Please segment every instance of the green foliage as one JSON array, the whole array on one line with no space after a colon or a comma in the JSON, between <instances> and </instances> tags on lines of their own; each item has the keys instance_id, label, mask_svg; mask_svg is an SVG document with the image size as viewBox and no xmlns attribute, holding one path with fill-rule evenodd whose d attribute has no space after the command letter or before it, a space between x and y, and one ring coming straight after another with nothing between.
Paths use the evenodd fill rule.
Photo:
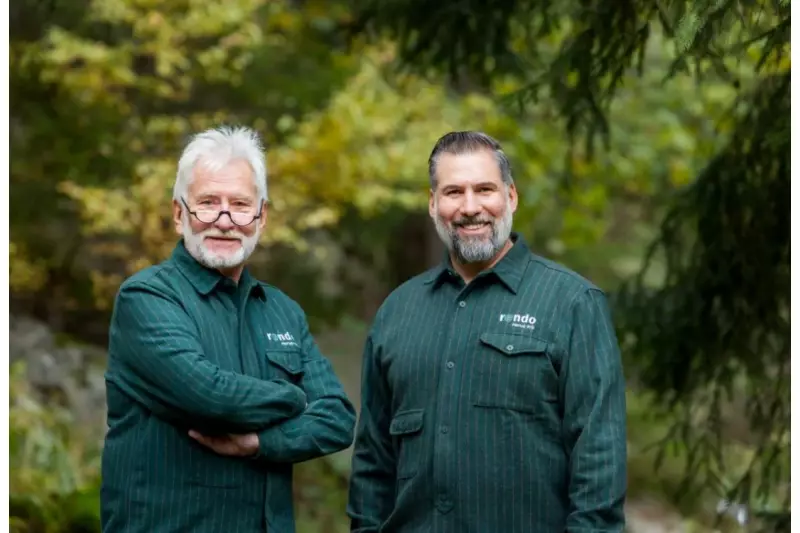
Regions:
<instances>
[{"instance_id":1,"label":"green foliage","mask_svg":"<svg viewBox=\"0 0 800 533\"><path fill-rule=\"evenodd\" d=\"M610 129L607 113L632 68L641 72L649 66L649 45L652 36L663 32L672 43L670 75L685 70L739 84L749 78L747 70L732 69L730 63L752 49L758 50L759 65L775 63L788 56L789 26L789 4L769 0L739 5L732 2L675 0L660 2L630 0L615 3L547 2L540 0L493 0L472 4L408 0L386 3L379 0L353 0L356 12L350 31L359 37L364 32L394 38L399 42L401 69L418 72L441 71L458 87L478 86L489 88L496 79L509 75L519 80L520 87L513 95L520 104L534 102L543 97L555 105L570 137L585 137L590 152L596 136L602 135L607 142Z\"/></svg>"},{"instance_id":2,"label":"green foliage","mask_svg":"<svg viewBox=\"0 0 800 533\"><path fill-rule=\"evenodd\" d=\"M653 290L642 281L644 273L627 285L619 299L628 311L622 326L637 338L633 349L643 360L641 379L672 408L679 408L687 413L675 427L673 436L684 440L696 452L689 457L688 471L731 498L762 503L772 488L788 489L788 468L790 420L790 323L789 319L790 257L789 239L790 195L789 163L785 149L790 128L788 115L781 112L789 105L789 75L779 75L762 83L730 144L712 160L696 183L675 201L662 225L662 237L651 253L661 252L667 265L665 281ZM717 451L722 445L723 406L737 394L747 395L746 414L758 436L757 452L737 481L723 484L715 472L728 466Z\"/></svg>"},{"instance_id":3,"label":"green foliage","mask_svg":"<svg viewBox=\"0 0 800 533\"><path fill-rule=\"evenodd\" d=\"M177 155L187 134L220 121L236 120L256 126L272 143L268 152L272 205L264 244L277 251L291 246L310 267L308 278L325 269L334 251L309 235L331 233L335 241L352 233L354 241L380 250L395 237L403 218L396 213L424 212L426 201L425 158L436 138L449 129L480 128L503 139L514 163L523 201L516 218L516 226L548 254L571 261L612 285L629 271L582 261L584 247L596 246L614 236L624 263L635 263L641 239L624 230L630 218L650 217L648 199L687 181L719 140L712 126L720 106L733 95L717 83L699 89L683 78L664 91L655 77L628 80L631 87L611 110L616 138L613 151L595 160L566 144L547 104L529 108L525 113L509 113L489 97L476 93L457 97L437 81L395 73L396 45L383 41L346 52L338 48L331 28L349 18L347 9L311 1L298 8L287 2L244 1L224 4L224 15L215 15L223 4L117 1L91 4L81 13L54 12L51 21L41 21L41 39L12 39L14 115L24 127L11 141L16 164L12 172L11 283L16 294L58 294L62 311L97 310L105 314L121 278L167 256L175 239L168 208ZM499 93L514 93L521 85L511 78L498 77L493 85ZM365 268L392 269L380 253L366 258ZM372 239L364 242L359 235L364 220L372 223ZM265 250L253 263L267 265L270 251ZM55 114L41 107L48 97ZM39 146L53 147L43 157Z\"/></svg>"},{"instance_id":4,"label":"green foliage","mask_svg":"<svg viewBox=\"0 0 800 533\"><path fill-rule=\"evenodd\" d=\"M16 365L11 368L9 421L10 435L9 445L10 479L10 509L11 531L22 533L68 533L99 531L98 489L99 477L98 447L90 444L90 440L73 426L73 420L67 411L42 404L25 380L23 365Z\"/></svg>"},{"instance_id":5,"label":"green foliage","mask_svg":"<svg viewBox=\"0 0 800 533\"><path fill-rule=\"evenodd\" d=\"M325 45L331 35L324 22L337 15L336 9L322 14L318 3L308 2L300 10L283 1L189 2L120 0L88 3L83 12L22 8L24 18L38 25L38 39L12 32L11 55L12 73L12 149L16 163L12 172L11 240L15 251L11 267L13 287L18 292L62 291L75 306L105 307L122 277L166 256L176 237L168 223L169 190L174 174L176 158L187 135L224 121L241 121L257 127L269 141L283 136L277 126L321 104L349 71L350 60ZM274 57L298 61L293 77L274 75L282 85L264 85L264 70L282 66ZM33 265L36 276L23 275ZM286 85L294 87L290 95L283 90ZM93 290L87 295L84 288L87 282Z\"/></svg>"}]
</instances>

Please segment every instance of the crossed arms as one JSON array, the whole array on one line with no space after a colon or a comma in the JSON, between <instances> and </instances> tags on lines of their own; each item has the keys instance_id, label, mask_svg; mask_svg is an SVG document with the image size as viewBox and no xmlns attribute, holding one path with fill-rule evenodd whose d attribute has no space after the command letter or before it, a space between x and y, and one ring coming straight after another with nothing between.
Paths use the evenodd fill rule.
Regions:
<instances>
[{"instance_id":1,"label":"crossed arms","mask_svg":"<svg viewBox=\"0 0 800 533\"><path fill-rule=\"evenodd\" d=\"M123 285L118 295L112 320L109 380L155 415L183 427L188 423L204 432L231 433L259 433L259 456L272 462L298 462L338 451L350 445L355 421L355 412L329 362L319 351L309 331L305 317L300 311L302 324L301 346L305 357L305 372L298 387L280 378L267 381L221 369L204 356L197 330L176 298L143 282Z\"/></svg>"}]
</instances>

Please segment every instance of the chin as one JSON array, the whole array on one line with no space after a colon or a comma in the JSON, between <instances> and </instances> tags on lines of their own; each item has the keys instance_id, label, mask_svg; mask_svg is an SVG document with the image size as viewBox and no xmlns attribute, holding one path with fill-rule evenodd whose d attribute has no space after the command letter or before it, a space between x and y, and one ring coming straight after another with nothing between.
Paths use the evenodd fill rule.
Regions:
<instances>
[{"instance_id":1,"label":"chin","mask_svg":"<svg viewBox=\"0 0 800 533\"><path fill-rule=\"evenodd\" d=\"M241 248L235 252L222 254L223 253L216 253L205 248L202 251L202 263L211 268L222 269L239 267L244 261L244 254Z\"/></svg>"},{"instance_id":2,"label":"chin","mask_svg":"<svg viewBox=\"0 0 800 533\"><path fill-rule=\"evenodd\" d=\"M228 258L232 258L236 256L242 252L242 246L240 245L234 249L216 250L210 247L204 246L204 251L207 255L222 259Z\"/></svg>"}]
</instances>

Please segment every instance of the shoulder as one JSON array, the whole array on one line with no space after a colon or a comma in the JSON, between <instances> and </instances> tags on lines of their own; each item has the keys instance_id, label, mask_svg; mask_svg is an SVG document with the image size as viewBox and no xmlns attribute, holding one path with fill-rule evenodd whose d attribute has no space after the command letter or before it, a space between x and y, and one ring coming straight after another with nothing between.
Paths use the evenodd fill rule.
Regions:
<instances>
[{"instance_id":1,"label":"shoulder","mask_svg":"<svg viewBox=\"0 0 800 533\"><path fill-rule=\"evenodd\" d=\"M541 298L549 301L553 307L555 315L560 317L564 324L570 324L574 327L576 321L583 321L608 320L611 316L610 303L606 292L590 280L571 269L557 262L532 254L532 268L528 268L529 276L536 281L536 287L540 282L549 294ZM541 289L536 293L542 295Z\"/></svg>"},{"instance_id":2,"label":"shoulder","mask_svg":"<svg viewBox=\"0 0 800 533\"><path fill-rule=\"evenodd\" d=\"M566 297L570 299L574 299L591 292L603 293L602 289L590 280L569 267L531 252L530 257L530 264L526 276L526 283L547 287L549 291L553 291L561 297Z\"/></svg>"},{"instance_id":3,"label":"shoulder","mask_svg":"<svg viewBox=\"0 0 800 533\"><path fill-rule=\"evenodd\" d=\"M131 295L135 293L144 292L164 296L172 296L177 292L176 288L177 282L176 277L181 275L175 265L168 261L167 261L145 268L125 279L119 288L118 295Z\"/></svg>"},{"instance_id":4,"label":"shoulder","mask_svg":"<svg viewBox=\"0 0 800 533\"><path fill-rule=\"evenodd\" d=\"M441 267L434 267L405 281L390 292L390 294L383 301L376 314L376 321L397 312L405 313L410 305L419 305L422 297L430 290L430 282L432 278Z\"/></svg>"},{"instance_id":5,"label":"shoulder","mask_svg":"<svg viewBox=\"0 0 800 533\"><path fill-rule=\"evenodd\" d=\"M133 327L132 324L144 324L164 326L168 323L173 324L177 321L181 321L188 317L184 312L189 301L187 297L187 291L181 289L181 281L182 275L175 266L168 263L162 263L144 269L125 279L118 289L112 310L112 325L119 327Z\"/></svg>"}]
</instances>

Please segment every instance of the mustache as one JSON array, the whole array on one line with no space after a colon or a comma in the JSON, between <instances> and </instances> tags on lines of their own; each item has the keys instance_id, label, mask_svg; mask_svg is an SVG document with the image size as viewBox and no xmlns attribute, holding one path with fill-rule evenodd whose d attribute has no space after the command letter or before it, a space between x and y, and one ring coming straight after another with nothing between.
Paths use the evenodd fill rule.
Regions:
<instances>
[{"instance_id":1,"label":"mustache","mask_svg":"<svg viewBox=\"0 0 800 533\"><path fill-rule=\"evenodd\" d=\"M198 236L203 237L218 237L238 240L242 241L244 236L239 232L235 230L231 230L227 232L224 232L217 229L209 229L198 234Z\"/></svg>"},{"instance_id":2,"label":"mustache","mask_svg":"<svg viewBox=\"0 0 800 533\"><path fill-rule=\"evenodd\" d=\"M462 226L476 224L480 224L484 223L493 224L493 219L477 216L473 217L463 217L451 223L455 226Z\"/></svg>"}]
</instances>

